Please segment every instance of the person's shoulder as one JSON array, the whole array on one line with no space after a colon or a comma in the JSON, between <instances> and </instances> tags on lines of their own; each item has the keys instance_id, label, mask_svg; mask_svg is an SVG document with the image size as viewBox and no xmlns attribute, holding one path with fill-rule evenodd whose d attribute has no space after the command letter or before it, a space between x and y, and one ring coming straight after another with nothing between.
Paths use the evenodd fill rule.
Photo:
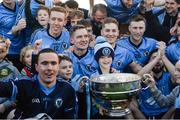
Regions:
<instances>
[{"instance_id":1,"label":"person's shoulder","mask_svg":"<svg viewBox=\"0 0 180 120\"><path fill-rule=\"evenodd\" d=\"M42 33L47 32L47 29L45 28L38 28L40 29L36 29L33 33L34 34L38 34L38 35Z\"/></svg>"},{"instance_id":2,"label":"person's shoulder","mask_svg":"<svg viewBox=\"0 0 180 120\"><path fill-rule=\"evenodd\" d=\"M65 90L69 89L67 90L70 91L68 90L74 91L74 89L69 82L68 82L64 80L57 80L57 84L59 88L60 87L64 89Z\"/></svg>"},{"instance_id":3,"label":"person's shoulder","mask_svg":"<svg viewBox=\"0 0 180 120\"><path fill-rule=\"evenodd\" d=\"M158 41L156 39L148 37L143 37L144 40L148 42L157 43Z\"/></svg>"},{"instance_id":4,"label":"person's shoulder","mask_svg":"<svg viewBox=\"0 0 180 120\"><path fill-rule=\"evenodd\" d=\"M157 15L158 17L160 13L161 15L164 11L165 13L165 8L163 7L153 7L152 10L153 14Z\"/></svg>"}]
</instances>

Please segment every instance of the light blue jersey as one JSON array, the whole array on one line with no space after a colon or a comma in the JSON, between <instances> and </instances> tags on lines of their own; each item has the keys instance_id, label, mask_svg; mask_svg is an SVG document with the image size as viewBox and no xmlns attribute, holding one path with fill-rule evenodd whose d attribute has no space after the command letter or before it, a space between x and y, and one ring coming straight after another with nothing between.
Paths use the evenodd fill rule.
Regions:
<instances>
[{"instance_id":1,"label":"light blue jersey","mask_svg":"<svg viewBox=\"0 0 180 120\"><path fill-rule=\"evenodd\" d=\"M15 23L16 18L18 11L19 7L17 2L14 10L12 10L4 6L2 2L0 5L0 36L4 37L5 38L9 38L11 42L10 48L9 49L9 53L7 54L19 54L21 49L22 48L23 48L25 43L21 36L19 34L15 36L15 35L12 34L11 30L13 26Z\"/></svg>"},{"instance_id":2,"label":"light blue jersey","mask_svg":"<svg viewBox=\"0 0 180 120\"><path fill-rule=\"evenodd\" d=\"M175 65L178 60L180 60L180 41L177 41L177 42L170 44L166 49L166 55L171 62Z\"/></svg>"},{"instance_id":3,"label":"light blue jersey","mask_svg":"<svg viewBox=\"0 0 180 120\"><path fill-rule=\"evenodd\" d=\"M151 53L156 49L158 48L156 47L157 41L155 39L144 37L142 37L142 40L140 44L138 45L140 46L136 46L131 42L129 37L125 37L127 38L122 38L121 40L117 41L117 44L120 46L125 48L135 56L132 56L135 60L136 63L141 65L142 66L146 65L149 60Z\"/></svg>"},{"instance_id":4,"label":"light blue jersey","mask_svg":"<svg viewBox=\"0 0 180 120\"><path fill-rule=\"evenodd\" d=\"M34 45L35 41L41 39L42 39L42 42L41 49L48 48L50 48L57 52L58 54L64 52L64 50L68 49L70 46L70 36L68 31L62 31L60 35L61 36L59 36L55 38L52 36L50 34L48 30L49 29L39 29L37 30L33 33L31 37L31 42L29 43Z\"/></svg>"},{"instance_id":5,"label":"light blue jersey","mask_svg":"<svg viewBox=\"0 0 180 120\"><path fill-rule=\"evenodd\" d=\"M127 23L129 19L133 16L138 14L139 10L139 6L142 0L133 0L133 6L131 8L127 8L122 1L123 0L105 0L105 1L107 5L108 11L110 16L116 18L119 22L123 23Z\"/></svg>"},{"instance_id":6,"label":"light blue jersey","mask_svg":"<svg viewBox=\"0 0 180 120\"><path fill-rule=\"evenodd\" d=\"M139 106L141 111L147 116L153 116L158 115L163 112L167 112L169 108L170 107L160 107L153 97L152 94L149 89L145 89L147 90L141 90L139 96ZM156 80L156 84L157 88L161 91L163 95L167 95L171 92L172 88L171 76L170 75L168 72L164 72L159 80Z\"/></svg>"},{"instance_id":7,"label":"light blue jersey","mask_svg":"<svg viewBox=\"0 0 180 120\"><path fill-rule=\"evenodd\" d=\"M73 62L73 68L74 70L72 78L76 75L79 74L83 76L85 76L89 77L97 70L98 66L98 65L95 59L94 58L94 53L93 49L89 49L85 55L80 59L74 54L75 53L69 52L65 53L70 57Z\"/></svg>"},{"instance_id":8,"label":"light blue jersey","mask_svg":"<svg viewBox=\"0 0 180 120\"><path fill-rule=\"evenodd\" d=\"M115 53L112 65L113 69L114 68L120 72L124 72L124 71L128 65L132 63L134 58L132 53L131 53L126 49L117 45L116 46L114 50L114 55Z\"/></svg>"}]
</instances>

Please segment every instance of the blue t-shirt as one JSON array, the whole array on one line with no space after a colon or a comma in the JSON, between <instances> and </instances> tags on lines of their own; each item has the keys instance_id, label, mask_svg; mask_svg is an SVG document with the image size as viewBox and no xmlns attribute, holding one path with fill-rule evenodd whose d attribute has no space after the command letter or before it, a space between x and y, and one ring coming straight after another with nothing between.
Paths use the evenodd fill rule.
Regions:
<instances>
[{"instance_id":1,"label":"blue t-shirt","mask_svg":"<svg viewBox=\"0 0 180 120\"><path fill-rule=\"evenodd\" d=\"M18 3L16 3L15 8L16 9L12 10L8 8L2 3L0 5L0 36L4 37L5 38L9 38L11 42L11 44L9 50L9 54L19 54L21 49L22 48L23 48L25 43L23 39L19 34L15 36L15 35L12 34L11 30L13 26L15 23L16 18L18 11L19 8Z\"/></svg>"},{"instance_id":2,"label":"blue t-shirt","mask_svg":"<svg viewBox=\"0 0 180 120\"><path fill-rule=\"evenodd\" d=\"M42 39L42 42L41 49L48 48L50 48L54 50L58 53L60 53L64 52L64 50L68 49L70 46L70 36L68 31L62 31L60 35L61 36L59 36L55 38L52 36L50 34L48 30L49 29L39 29L37 30L32 34L31 39L31 43L29 43L34 45L35 41L39 39Z\"/></svg>"},{"instance_id":3,"label":"blue t-shirt","mask_svg":"<svg viewBox=\"0 0 180 120\"><path fill-rule=\"evenodd\" d=\"M114 55L115 53L114 58L112 63L112 67L119 71L120 72L124 72L124 71L128 65L132 63L134 61L133 58L133 54L131 53L126 49L117 45L116 46L114 50Z\"/></svg>"},{"instance_id":4,"label":"blue t-shirt","mask_svg":"<svg viewBox=\"0 0 180 120\"><path fill-rule=\"evenodd\" d=\"M175 65L178 60L180 60L180 41L177 41L177 42L170 44L166 49L166 55L171 62Z\"/></svg>"},{"instance_id":5,"label":"blue t-shirt","mask_svg":"<svg viewBox=\"0 0 180 120\"><path fill-rule=\"evenodd\" d=\"M143 0L133 0L133 4L131 8L127 8L124 4L122 0L105 0L106 4L107 4L107 8L110 16L116 18L119 22L123 23L127 23L129 19L133 16L138 14L139 10L139 8L140 2Z\"/></svg>"},{"instance_id":6,"label":"blue t-shirt","mask_svg":"<svg viewBox=\"0 0 180 120\"><path fill-rule=\"evenodd\" d=\"M66 54L70 57L73 62L73 67L74 71L73 74L72 78L73 77L78 74L80 74L80 75L89 77L95 72L98 67L98 65L95 59L94 58L94 50L92 49L88 49L87 53L84 56L79 59L75 54L71 52L67 52Z\"/></svg>"},{"instance_id":7,"label":"blue t-shirt","mask_svg":"<svg viewBox=\"0 0 180 120\"><path fill-rule=\"evenodd\" d=\"M145 89L147 90L141 90L139 96L139 106L141 111L147 116L151 116L158 115L163 112L167 112L169 108L167 107L160 107L156 101L154 99L152 95L152 94L149 89ZM158 89L162 92L162 94L166 96L167 95L171 92L172 88L171 76L170 75L168 72L164 72L159 80L156 80L156 85Z\"/></svg>"},{"instance_id":8,"label":"blue t-shirt","mask_svg":"<svg viewBox=\"0 0 180 120\"><path fill-rule=\"evenodd\" d=\"M131 42L129 37L125 37L127 38L124 38L118 41L117 42L118 45L125 48L134 55L133 58L134 58L136 63L141 65L142 66L146 65L149 60L151 53L156 49L158 48L156 47L157 41L155 39L144 37L142 37L141 43L137 46L135 45Z\"/></svg>"}]
</instances>

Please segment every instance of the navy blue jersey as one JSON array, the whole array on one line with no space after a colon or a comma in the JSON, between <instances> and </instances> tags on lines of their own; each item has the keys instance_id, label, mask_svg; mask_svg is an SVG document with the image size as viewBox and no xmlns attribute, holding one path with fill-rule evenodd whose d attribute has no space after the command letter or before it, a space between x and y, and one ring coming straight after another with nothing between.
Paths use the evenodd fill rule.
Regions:
<instances>
[{"instance_id":1,"label":"navy blue jersey","mask_svg":"<svg viewBox=\"0 0 180 120\"><path fill-rule=\"evenodd\" d=\"M56 38L55 38L52 36L50 34L48 30L49 29L39 29L37 30L32 34L31 39L31 43L29 44L34 44L36 40L42 39L42 42L41 49L47 48L51 48L52 49L58 53L62 53L65 50L69 48L70 44L70 36L68 31L62 31L60 35L61 36L59 36Z\"/></svg>"},{"instance_id":2,"label":"navy blue jersey","mask_svg":"<svg viewBox=\"0 0 180 120\"><path fill-rule=\"evenodd\" d=\"M170 44L166 49L166 55L171 62L175 65L178 60L180 60L180 41L177 41L177 42Z\"/></svg>"},{"instance_id":3,"label":"navy blue jersey","mask_svg":"<svg viewBox=\"0 0 180 120\"><path fill-rule=\"evenodd\" d=\"M136 63L141 65L142 66L146 65L149 60L151 54L156 48L157 50L156 46L157 42L156 40L151 38L143 37L141 42L140 45L136 46L131 42L129 37L125 38L124 38L118 41L117 42L118 45L127 49L135 56L133 56L134 58Z\"/></svg>"},{"instance_id":4,"label":"navy blue jersey","mask_svg":"<svg viewBox=\"0 0 180 120\"><path fill-rule=\"evenodd\" d=\"M107 5L108 11L110 16L116 18L119 22L123 23L127 23L130 18L135 15L138 14L139 10L139 8L140 2L143 0L133 0L133 4L131 8L127 8L122 1L123 0L105 0L105 1Z\"/></svg>"},{"instance_id":5,"label":"navy blue jersey","mask_svg":"<svg viewBox=\"0 0 180 120\"><path fill-rule=\"evenodd\" d=\"M163 112L167 112L169 108L167 107L160 107L153 97L151 91L148 89L144 90L141 90L139 96L139 106L141 111L147 116L153 116L158 115ZM171 76L170 75L168 72L164 72L161 77L160 79L156 80L156 85L158 89L162 92L162 94L166 96L167 95L171 92L172 88Z\"/></svg>"},{"instance_id":6,"label":"navy blue jersey","mask_svg":"<svg viewBox=\"0 0 180 120\"><path fill-rule=\"evenodd\" d=\"M71 85L68 83L63 81L59 81L57 80L56 84L55 84L48 95L44 91L41 87L42 86L39 81L40 80L19 80L21 81L16 81L13 83L7 82L9 83L4 83L0 82L0 96L8 97L15 96L16 100L18 101L17 103L17 107L15 113L15 118L19 118L21 119L33 117L40 113L44 113L48 114L51 118L55 119L60 118L75 118L76 108L75 110L76 104L76 99L75 92Z\"/></svg>"},{"instance_id":7,"label":"navy blue jersey","mask_svg":"<svg viewBox=\"0 0 180 120\"><path fill-rule=\"evenodd\" d=\"M116 46L114 52L115 56L114 54L113 64L112 62L112 67L119 71L120 72L124 72L124 71L128 65L132 63L133 61L133 54L131 53L126 49L117 45Z\"/></svg>"},{"instance_id":8,"label":"navy blue jersey","mask_svg":"<svg viewBox=\"0 0 180 120\"><path fill-rule=\"evenodd\" d=\"M98 65L95 59L94 58L94 53L93 49L89 49L85 55L81 58L79 59L75 54L71 52L67 52L66 54L70 57L73 62L73 70L74 68L73 76L71 77L75 77L75 75L79 74L83 76L87 76L90 77L92 73L94 73L98 67Z\"/></svg>"},{"instance_id":9,"label":"navy blue jersey","mask_svg":"<svg viewBox=\"0 0 180 120\"><path fill-rule=\"evenodd\" d=\"M17 2L14 10L12 10L3 5L3 3L1 3L0 6L0 36L3 36L5 38L9 38L11 42L11 44L9 50L9 54L19 54L22 47L23 49L25 42L26 41L23 41L22 37L18 35L16 35L16 36L11 33L11 30L13 26L15 23L16 18L18 11L19 7Z\"/></svg>"}]
</instances>

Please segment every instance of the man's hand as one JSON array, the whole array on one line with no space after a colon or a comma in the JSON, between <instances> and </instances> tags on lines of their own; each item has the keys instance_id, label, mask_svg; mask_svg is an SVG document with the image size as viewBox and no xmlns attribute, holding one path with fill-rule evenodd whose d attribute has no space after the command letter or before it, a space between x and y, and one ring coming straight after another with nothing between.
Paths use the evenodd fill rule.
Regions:
<instances>
[{"instance_id":1,"label":"man's hand","mask_svg":"<svg viewBox=\"0 0 180 120\"><path fill-rule=\"evenodd\" d=\"M23 18L19 20L17 25L16 28L17 26L17 31L19 31L25 28L26 28L26 20Z\"/></svg>"},{"instance_id":2,"label":"man's hand","mask_svg":"<svg viewBox=\"0 0 180 120\"><path fill-rule=\"evenodd\" d=\"M148 74L144 74L142 78L142 82L146 85L150 87L151 91L154 91L156 88L155 81L153 77L151 76L153 75Z\"/></svg>"},{"instance_id":3,"label":"man's hand","mask_svg":"<svg viewBox=\"0 0 180 120\"><path fill-rule=\"evenodd\" d=\"M166 44L166 43L161 41L157 43L158 53L161 59L165 54Z\"/></svg>"}]
</instances>

